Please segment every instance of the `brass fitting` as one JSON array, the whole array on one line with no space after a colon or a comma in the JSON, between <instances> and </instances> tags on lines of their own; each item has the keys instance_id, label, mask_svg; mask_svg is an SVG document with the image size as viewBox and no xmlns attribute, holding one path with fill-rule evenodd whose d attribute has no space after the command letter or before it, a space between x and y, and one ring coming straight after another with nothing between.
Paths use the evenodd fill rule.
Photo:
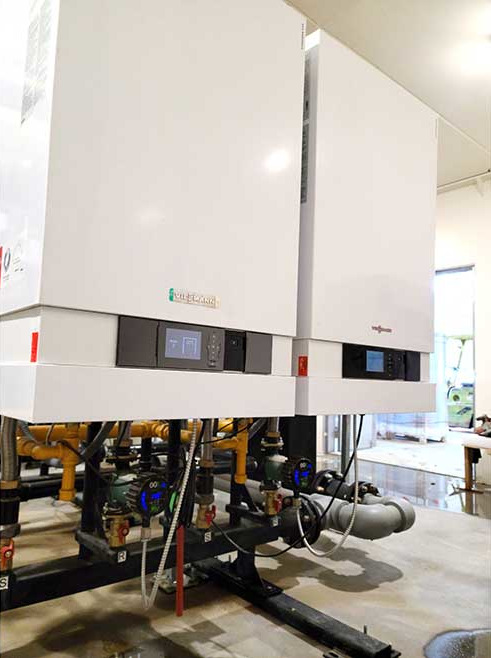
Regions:
<instances>
[{"instance_id":1,"label":"brass fitting","mask_svg":"<svg viewBox=\"0 0 491 658\"><path fill-rule=\"evenodd\" d=\"M208 530L210 526L216 515L216 507L204 504L200 504L198 507L195 525L199 529Z\"/></svg>"},{"instance_id":2,"label":"brass fitting","mask_svg":"<svg viewBox=\"0 0 491 658\"><path fill-rule=\"evenodd\" d=\"M280 494L276 490L272 489L267 489L263 491L265 496L264 507L264 512L266 516L270 517L275 516L281 511L282 503L282 498Z\"/></svg>"},{"instance_id":3,"label":"brass fitting","mask_svg":"<svg viewBox=\"0 0 491 658\"><path fill-rule=\"evenodd\" d=\"M109 522L108 544L112 548L117 548L126 545L126 538L129 533L130 526L129 525L129 521L125 514L118 512L114 513L108 512L106 518Z\"/></svg>"}]
</instances>

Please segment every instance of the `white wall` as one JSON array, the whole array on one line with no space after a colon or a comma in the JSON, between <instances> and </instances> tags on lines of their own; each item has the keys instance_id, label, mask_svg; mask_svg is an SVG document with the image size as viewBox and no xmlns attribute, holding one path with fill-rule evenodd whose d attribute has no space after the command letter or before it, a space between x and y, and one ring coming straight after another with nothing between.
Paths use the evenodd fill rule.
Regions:
<instances>
[{"instance_id":1,"label":"white wall","mask_svg":"<svg viewBox=\"0 0 491 658\"><path fill-rule=\"evenodd\" d=\"M449 191L440 193L437 198L436 253L436 269L442 269L470 265L475 265L476 285L475 319L476 397L476 414L491 413L491 181L489 178L479 185L475 183Z\"/></svg>"}]
</instances>

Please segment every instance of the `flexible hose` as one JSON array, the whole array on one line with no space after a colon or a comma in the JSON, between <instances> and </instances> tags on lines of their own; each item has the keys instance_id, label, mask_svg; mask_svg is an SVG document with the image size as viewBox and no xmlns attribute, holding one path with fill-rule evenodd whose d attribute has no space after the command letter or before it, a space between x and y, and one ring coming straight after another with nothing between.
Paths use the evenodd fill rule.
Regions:
<instances>
[{"instance_id":1,"label":"flexible hose","mask_svg":"<svg viewBox=\"0 0 491 658\"><path fill-rule=\"evenodd\" d=\"M310 553L318 557L331 557L343 546L351 532L355 521L357 508L358 504L359 486L358 459L358 447L357 442L355 442L354 451L354 460L355 482L353 507L349 523L340 540L334 547L326 551L321 551L317 550L310 545L306 537L303 540L303 545L308 549ZM304 533L301 518L300 507L297 511L297 524L301 537Z\"/></svg>"},{"instance_id":2,"label":"flexible hose","mask_svg":"<svg viewBox=\"0 0 491 658\"><path fill-rule=\"evenodd\" d=\"M18 463L16 437L16 430L17 420L4 416L2 420L0 438L1 464L1 481L13 481L18 479Z\"/></svg>"},{"instance_id":3,"label":"flexible hose","mask_svg":"<svg viewBox=\"0 0 491 658\"><path fill-rule=\"evenodd\" d=\"M198 423L197 419L193 419L191 440L190 440L187 460L180 492L164 547L162 555L155 577L150 596L147 596L146 581L146 563L148 538L142 539L141 584L141 591L143 606L146 611L153 606L158 590L159 585L162 580L166 562L177 526L181 508L183 503L193 461L198 432Z\"/></svg>"}]
</instances>

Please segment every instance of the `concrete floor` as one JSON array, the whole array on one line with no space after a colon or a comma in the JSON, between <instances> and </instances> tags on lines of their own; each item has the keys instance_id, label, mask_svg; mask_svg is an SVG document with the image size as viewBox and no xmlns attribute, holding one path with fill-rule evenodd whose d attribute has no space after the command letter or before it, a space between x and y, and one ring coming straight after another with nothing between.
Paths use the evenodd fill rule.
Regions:
<instances>
[{"instance_id":1,"label":"concrete floor","mask_svg":"<svg viewBox=\"0 0 491 658\"><path fill-rule=\"evenodd\" d=\"M423 657L423 648L434 636L447 630L484 628L491 625L491 576L490 569L491 529L489 521L469 515L422 508L417 510L417 523L409 532L372 543L352 538L333 560L314 558L304 550L291 552L278 559L259 559L263 576L286 589L294 597L358 628L367 623L369 634L391 643L407 658ZM158 597L156 608L149 612L141 610L138 579L2 614L0 644L2 658L82 657L89 658L168 656L179 658L194 656L269 658L319 658L322 654L321 647L269 618L240 599L209 584L187 591L185 616L178 620L173 614L173 597L163 594ZM74 552L73 530L78 520L78 512L68 505L53 505L47 499L22 505L23 530L17 545L16 564L58 557ZM332 542L325 536L316 546L326 549ZM149 651L131 650L143 644Z\"/></svg>"}]
</instances>

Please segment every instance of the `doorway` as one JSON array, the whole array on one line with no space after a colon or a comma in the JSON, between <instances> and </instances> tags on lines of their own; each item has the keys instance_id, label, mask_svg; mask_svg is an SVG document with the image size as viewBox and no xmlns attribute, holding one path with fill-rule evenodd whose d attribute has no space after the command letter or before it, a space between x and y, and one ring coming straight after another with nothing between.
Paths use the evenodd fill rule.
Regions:
<instances>
[{"instance_id":1,"label":"doorway","mask_svg":"<svg viewBox=\"0 0 491 658\"><path fill-rule=\"evenodd\" d=\"M442 368L438 370L444 377L444 381L437 379L437 385L445 391L446 417L449 430L473 430L475 415L474 324L474 267L437 271L435 281L435 338L444 349L435 352L435 359L443 359Z\"/></svg>"}]
</instances>

